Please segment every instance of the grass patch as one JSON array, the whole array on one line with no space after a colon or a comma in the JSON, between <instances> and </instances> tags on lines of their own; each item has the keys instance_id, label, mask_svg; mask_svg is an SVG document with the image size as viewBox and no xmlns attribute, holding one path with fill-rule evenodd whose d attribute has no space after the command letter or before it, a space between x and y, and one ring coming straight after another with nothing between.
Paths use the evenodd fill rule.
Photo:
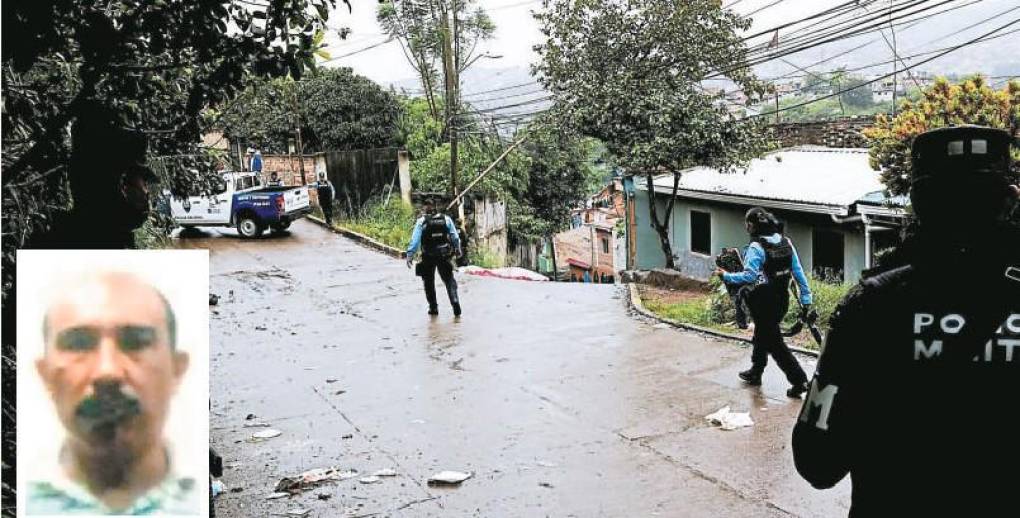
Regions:
<instances>
[{"instance_id":1,"label":"grass patch","mask_svg":"<svg viewBox=\"0 0 1020 518\"><path fill-rule=\"evenodd\" d=\"M410 241L416 217L411 206L405 205L400 198L390 198L389 203L382 200L373 200L364 207L360 215L352 218L342 218L334 220L334 225L349 230L365 235L390 246L400 249L405 249Z\"/></svg>"},{"instance_id":2,"label":"grass patch","mask_svg":"<svg viewBox=\"0 0 1020 518\"><path fill-rule=\"evenodd\" d=\"M480 250L472 247L468 251L468 263L479 267L492 269L493 268L500 268L504 266L503 262L500 257L487 250Z\"/></svg>"},{"instance_id":3,"label":"grass patch","mask_svg":"<svg viewBox=\"0 0 1020 518\"><path fill-rule=\"evenodd\" d=\"M737 334L747 334L735 326L735 310L719 279L714 278L710 283L712 291L706 294L697 294L678 302L664 302L651 297L643 297L643 303L647 309L658 316L701 327ZM812 291L814 308L819 314L819 327L823 334L827 334L832 313L851 287L849 283L837 284L810 278L809 285ZM790 309L785 316L782 328L790 328L797 320L799 306L791 294ZM817 344L810 340L801 340L797 344L807 348L818 348ZM807 336L806 331L800 336Z\"/></svg>"}]
</instances>

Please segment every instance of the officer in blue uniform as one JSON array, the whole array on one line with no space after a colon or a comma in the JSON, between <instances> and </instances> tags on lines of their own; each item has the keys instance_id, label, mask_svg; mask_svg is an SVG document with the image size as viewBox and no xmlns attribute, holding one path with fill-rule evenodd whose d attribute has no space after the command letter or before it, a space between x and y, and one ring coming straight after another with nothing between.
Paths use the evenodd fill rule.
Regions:
<instances>
[{"instance_id":1,"label":"officer in blue uniform","mask_svg":"<svg viewBox=\"0 0 1020 518\"><path fill-rule=\"evenodd\" d=\"M807 389L807 376L790 350L784 342L780 325L789 308L789 293L791 280L796 280L799 289L802 311L807 311L812 302L812 295L797 253L790 239L780 233L780 225L775 216L760 207L754 207L745 214L746 227L752 239L745 253L744 263L745 269L741 272L726 272L720 268L715 271L728 286L749 286L746 302L754 323L752 362L751 368L738 374L748 385L759 385L770 354L784 373L791 386L786 395L799 398Z\"/></svg>"},{"instance_id":2,"label":"officer in blue uniform","mask_svg":"<svg viewBox=\"0 0 1020 518\"><path fill-rule=\"evenodd\" d=\"M1013 137L1001 130L974 126L936 129L915 137L911 153L911 201L917 220L888 263L866 274L848 294L831 317L829 334L792 437L794 459L798 472L816 488L830 488L849 474L852 480L851 516L1015 516L1019 459L1017 398L1020 393L1020 229L1011 218L1017 203L1016 171L1010 171L1009 147Z\"/></svg>"},{"instance_id":3,"label":"officer in blue uniform","mask_svg":"<svg viewBox=\"0 0 1020 518\"><path fill-rule=\"evenodd\" d=\"M415 273L422 277L430 315L438 315L434 278L437 270L445 286L455 316L461 316L461 308L458 297L456 280L454 277L452 259L463 255L459 234L451 218L435 210L435 202L429 198L423 205L424 214L417 219L412 234L411 241L405 254L408 267L412 267L414 256L420 246L423 255Z\"/></svg>"}]
</instances>

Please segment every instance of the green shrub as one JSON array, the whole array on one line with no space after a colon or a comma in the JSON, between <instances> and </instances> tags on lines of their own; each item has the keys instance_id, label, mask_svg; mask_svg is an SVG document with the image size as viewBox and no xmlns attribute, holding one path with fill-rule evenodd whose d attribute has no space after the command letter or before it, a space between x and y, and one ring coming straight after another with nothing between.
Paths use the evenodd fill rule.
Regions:
<instances>
[{"instance_id":1,"label":"green shrub","mask_svg":"<svg viewBox=\"0 0 1020 518\"><path fill-rule=\"evenodd\" d=\"M827 330L830 317L836 306L842 299L852 285L848 283L833 283L809 277L809 285L812 292L814 309L819 313L819 326L823 331ZM730 298L718 278L713 278L709 285L714 289L710 297L709 310L712 321L721 324L733 322L735 318L735 309ZM791 291L790 300L790 308L784 319L784 327L789 327L796 322L800 305Z\"/></svg>"},{"instance_id":2,"label":"green shrub","mask_svg":"<svg viewBox=\"0 0 1020 518\"><path fill-rule=\"evenodd\" d=\"M383 243L402 250L409 244L415 220L415 214L412 207L406 205L397 197L391 197L388 202L382 199L371 200L362 210L361 215L351 218L341 218L336 224L341 227L366 235Z\"/></svg>"},{"instance_id":3,"label":"green shrub","mask_svg":"<svg viewBox=\"0 0 1020 518\"><path fill-rule=\"evenodd\" d=\"M472 247L468 251L468 263L477 266L484 268L499 268L505 266L501 258L487 250L483 250Z\"/></svg>"}]
</instances>

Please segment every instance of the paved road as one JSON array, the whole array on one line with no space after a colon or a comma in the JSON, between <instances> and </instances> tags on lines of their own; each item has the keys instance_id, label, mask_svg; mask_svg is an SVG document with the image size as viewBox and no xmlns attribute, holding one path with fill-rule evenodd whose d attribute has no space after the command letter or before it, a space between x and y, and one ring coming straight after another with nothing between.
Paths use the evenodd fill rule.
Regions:
<instances>
[{"instance_id":1,"label":"paved road","mask_svg":"<svg viewBox=\"0 0 1020 518\"><path fill-rule=\"evenodd\" d=\"M305 507L311 516L777 516L846 516L850 483L825 492L812 490L794 471L788 438L800 404L785 397L785 383L774 366L769 369L762 389L742 387L735 375L749 363L748 348L673 329L663 329L628 313L623 290L616 286L510 281L458 275L465 315L455 320L446 304L438 318L428 318L419 280L402 263L300 220L286 235L245 242L227 230L179 240L180 247L211 249L211 289L223 297L212 316L212 441L228 465L223 479L230 491L217 499L218 514L227 517L269 516ZM399 475L371 485L353 479L322 486L288 499L266 500L279 478L330 465L367 474L388 467ZM704 416L726 405L752 414L754 427L728 432L707 426ZM428 475L446 469L474 472L474 477L455 488L428 487ZM263 421L284 432L279 437L251 443L252 421Z\"/></svg>"}]
</instances>

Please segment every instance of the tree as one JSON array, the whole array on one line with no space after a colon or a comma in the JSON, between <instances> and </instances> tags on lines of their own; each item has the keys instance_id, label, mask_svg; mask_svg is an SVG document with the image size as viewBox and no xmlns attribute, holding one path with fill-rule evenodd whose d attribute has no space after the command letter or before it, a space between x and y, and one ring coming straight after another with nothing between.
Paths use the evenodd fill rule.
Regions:
<instances>
[{"instance_id":1,"label":"tree","mask_svg":"<svg viewBox=\"0 0 1020 518\"><path fill-rule=\"evenodd\" d=\"M325 27L325 20L335 0L298 0L272 3L219 1L163 0L142 3L128 0L65 2L40 0L7 5L3 19L3 225L6 236L3 248L5 298L12 279L14 252L34 234L47 228L55 212L67 207L70 200L67 183L87 183L88 170L68 171L71 149L68 128L83 111L99 105L121 126L148 136L150 154L176 157L163 186L180 195L206 180L216 159L198 145L208 123L200 115L206 108L227 102L239 92L246 74L300 77L306 67L314 65L314 35Z\"/></svg>"},{"instance_id":2,"label":"tree","mask_svg":"<svg viewBox=\"0 0 1020 518\"><path fill-rule=\"evenodd\" d=\"M227 137L251 144L265 150L284 153L297 123L301 130L305 152L336 150L363 149L391 146L395 143L401 107L396 97L365 77L354 74L350 68L317 69L299 81L287 79L253 79L240 95L219 113L209 115L218 118L218 123ZM292 109L296 102L298 110Z\"/></svg>"},{"instance_id":3,"label":"tree","mask_svg":"<svg viewBox=\"0 0 1020 518\"><path fill-rule=\"evenodd\" d=\"M600 139L628 172L646 176L650 199L654 199L653 176L662 173L673 173L673 193L660 220L656 203L649 203L652 227L657 231L667 267L675 267L668 228L681 170L698 164L729 170L767 148L766 132L760 119L738 119L726 111L724 103L704 90L700 82L715 73L727 76L751 96L761 96L765 89L753 77L746 63L747 51L737 31L748 28L751 21L721 8L717 0L631 0L626 2L594 0L545 0L543 13L536 14L547 40L536 48L542 57L534 70L547 90L553 93L558 118L582 134Z\"/></svg>"},{"instance_id":4,"label":"tree","mask_svg":"<svg viewBox=\"0 0 1020 518\"><path fill-rule=\"evenodd\" d=\"M456 73L461 73L485 55L477 52L479 43L492 37L496 28L490 18L481 7L476 6L478 0L391 0L380 3L377 13L377 18L384 31L401 43L406 59L418 74L431 113L434 118L440 119L441 98L438 92L445 92L445 76L440 72L443 68L443 42L448 27L444 20L454 15L457 25L456 37L452 44L455 53Z\"/></svg>"},{"instance_id":5,"label":"tree","mask_svg":"<svg viewBox=\"0 0 1020 518\"><path fill-rule=\"evenodd\" d=\"M510 220L512 235L517 238L537 238L546 237L564 228L569 221L571 210L580 204L594 192L591 186L600 184L602 173L594 167L593 158L597 145L592 139L587 139L567 129L560 129L540 119L528 126L529 135L522 145L522 152L529 158L528 177L528 186L522 197L513 200Z\"/></svg>"},{"instance_id":6,"label":"tree","mask_svg":"<svg viewBox=\"0 0 1020 518\"><path fill-rule=\"evenodd\" d=\"M954 125L973 124L1005 129L1016 135L1020 118L1020 81L1012 80L1000 90L993 90L980 75L956 84L951 84L944 78L938 78L932 87L924 90L920 101L903 101L896 116L879 115L874 126L864 130L864 135L870 140L869 161L872 168L881 171L881 179L890 195L908 195L911 169L910 147L914 137L928 130ZM1017 162L1020 157L1020 150L1015 144L1010 148L1014 161L1012 173L1015 181L1020 175Z\"/></svg>"}]
</instances>

